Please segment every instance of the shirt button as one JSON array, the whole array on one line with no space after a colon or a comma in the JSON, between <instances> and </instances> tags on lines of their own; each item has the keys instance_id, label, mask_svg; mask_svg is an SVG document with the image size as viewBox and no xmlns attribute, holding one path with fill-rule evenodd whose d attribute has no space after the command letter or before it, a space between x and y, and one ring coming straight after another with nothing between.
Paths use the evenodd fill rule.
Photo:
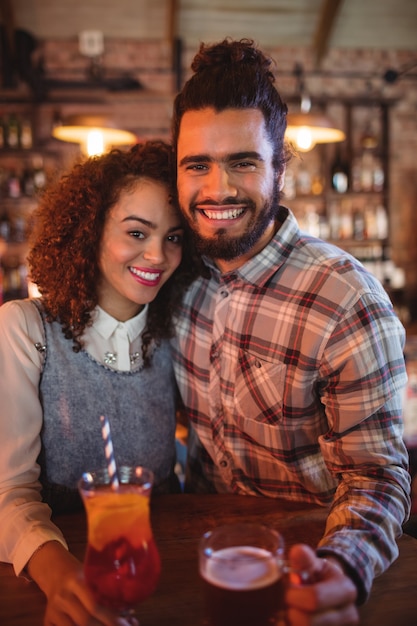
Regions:
<instances>
[{"instance_id":1,"label":"shirt button","mask_svg":"<svg viewBox=\"0 0 417 626\"><path fill-rule=\"evenodd\" d=\"M222 460L223 461L220 461L219 465L221 466L219 467L225 468L229 465L228 464L227 460Z\"/></svg>"},{"instance_id":2,"label":"shirt button","mask_svg":"<svg viewBox=\"0 0 417 626\"><path fill-rule=\"evenodd\" d=\"M210 358L212 361L219 358L219 353L213 346L210 351Z\"/></svg>"},{"instance_id":3,"label":"shirt button","mask_svg":"<svg viewBox=\"0 0 417 626\"><path fill-rule=\"evenodd\" d=\"M229 294L228 291L223 289L222 291L221 289L220 295L224 298L228 297Z\"/></svg>"}]
</instances>

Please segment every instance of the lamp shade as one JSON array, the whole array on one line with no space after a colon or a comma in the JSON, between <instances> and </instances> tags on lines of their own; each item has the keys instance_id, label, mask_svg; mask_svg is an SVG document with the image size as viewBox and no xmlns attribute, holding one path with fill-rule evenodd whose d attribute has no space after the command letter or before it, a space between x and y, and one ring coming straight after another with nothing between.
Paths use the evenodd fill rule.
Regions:
<instances>
[{"instance_id":1,"label":"lamp shade","mask_svg":"<svg viewBox=\"0 0 417 626\"><path fill-rule=\"evenodd\" d=\"M80 144L82 151L89 156L102 153L114 146L131 145L137 142L137 136L132 132L115 127L110 120L105 116L91 115L73 115L65 119L62 123L55 126L52 131L52 136L57 139Z\"/></svg>"},{"instance_id":2,"label":"lamp shade","mask_svg":"<svg viewBox=\"0 0 417 626\"><path fill-rule=\"evenodd\" d=\"M344 141L346 137L345 133L333 125L331 121L326 115L318 113L301 113L288 114L287 119L287 127L285 135L286 139L298 149L302 151L307 151L312 149L317 143L332 143Z\"/></svg>"}]
</instances>

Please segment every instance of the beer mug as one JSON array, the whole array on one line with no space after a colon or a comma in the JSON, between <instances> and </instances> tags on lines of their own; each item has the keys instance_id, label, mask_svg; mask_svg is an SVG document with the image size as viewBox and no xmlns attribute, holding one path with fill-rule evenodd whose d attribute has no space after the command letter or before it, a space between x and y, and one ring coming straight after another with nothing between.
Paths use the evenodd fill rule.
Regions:
<instances>
[{"instance_id":1,"label":"beer mug","mask_svg":"<svg viewBox=\"0 0 417 626\"><path fill-rule=\"evenodd\" d=\"M287 570L284 558L284 542L282 537L276 530L260 524L250 523L235 524L220 526L204 534L199 545L199 571L204 587L206 624L213 626L268 626L279 624L284 615L284 581Z\"/></svg>"}]
</instances>

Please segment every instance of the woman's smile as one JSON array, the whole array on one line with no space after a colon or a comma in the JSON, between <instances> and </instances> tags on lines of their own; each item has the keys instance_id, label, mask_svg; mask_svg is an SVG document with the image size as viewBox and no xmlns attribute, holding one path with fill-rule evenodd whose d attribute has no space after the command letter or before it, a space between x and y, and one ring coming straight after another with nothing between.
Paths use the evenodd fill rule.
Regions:
<instances>
[{"instance_id":1,"label":"woman's smile","mask_svg":"<svg viewBox=\"0 0 417 626\"><path fill-rule=\"evenodd\" d=\"M158 285L161 279L162 274L163 274L162 270L149 269L129 266L130 271L138 282L144 285L154 286Z\"/></svg>"}]
</instances>

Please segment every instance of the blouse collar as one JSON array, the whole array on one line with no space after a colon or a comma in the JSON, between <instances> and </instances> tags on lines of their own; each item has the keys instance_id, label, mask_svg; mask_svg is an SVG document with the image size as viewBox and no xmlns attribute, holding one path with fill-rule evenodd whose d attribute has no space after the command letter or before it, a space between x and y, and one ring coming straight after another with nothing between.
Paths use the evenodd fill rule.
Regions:
<instances>
[{"instance_id":1,"label":"blouse collar","mask_svg":"<svg viewBox=\"0 0 417 626\"><path fill-rule=\"evenodd\" d=\"M147 319L148 305L146 304L142 310L134 317L124 322L121 322L114 318L104 311L98 304L93 315L93 324L95 329L104 339L108 339L119 329L124 328L131 342L135 340L143 331L145 327Z\"/></svg>"}]
</instances>

